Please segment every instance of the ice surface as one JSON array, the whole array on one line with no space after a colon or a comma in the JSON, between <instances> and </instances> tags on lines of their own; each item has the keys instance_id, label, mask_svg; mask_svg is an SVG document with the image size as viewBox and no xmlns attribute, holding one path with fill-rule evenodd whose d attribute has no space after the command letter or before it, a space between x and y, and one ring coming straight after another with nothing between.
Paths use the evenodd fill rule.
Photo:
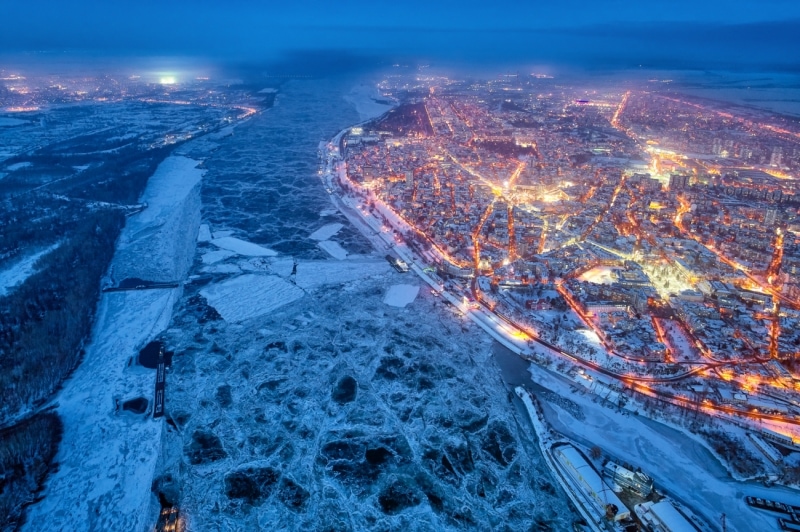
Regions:
<instances>
[{"instance_id":1,"label":"ice surface","mask_svg":"<svg viewBox=\"0 0 800 532\"><path fill-rule=\"evenodd\" d=\"M392 285L388 290L383 302L390 306L404 308L415 300L419 292L419 285L398 284L400 285Z\"/></svg>"},{"instance_id":2,"label":"ice surface","mask_svg":"<svg viewBox=\"0 0 800 532\"><path fill-rule=\"evenodd\" d=\"M198 161L180 156L171 156L164 160L150 179L140 201L147 204L147 208L127 220L125 229L119 240L115 258L115 276L119 281L130 276L154 281L169 282L184 278L192 262L198 226L200 221L200 180L204 171L197 168Z\"/></svg>"},{"instance_id":3,"label":"ice surface","mask_svg":"<svg viewBox=\"0 0 800 532\"><path fill-rule=\"evenodd\" d=\"M16 126L28 123L28 121L20 119L7 117L0 117L0 127Z\"/></svg>"},{"instance_id":4,"label":"ice surface","mask_svg":"<svg viewBox=\"0 0 800 532\"><path fill-rule=\"evenodd\" d=\"M269 265L269 269L273 272L284 277L289 277L293 270L296 263L295 259L287 258L278 258L276 259L272 259Z\"/></svg>"},{"instance_id":5,"label":"ice surface","mask_svg":"<svg viewBox=\"0 0 800 532\"><path fill-rule=\"evenodd\" d=\"M7 167L7 170L12 171L16 171L16 170L32 166L32 162L20 162L18 163L12 164Z\"/></svg>"},{"instance_id":6,"label":"ice surface","mask_svg":"<svg viewBox=\"0 0 800 532\"><path fill-rule=\"evenodd\" d=\"M343 260L348 257L348 253L338 242L325 240L318 243L318 246L325 251L330 255L335 258L339 260Z\"/></svg>"},{"instance_id":7,"label":"ice surface","mask_svg":"<svg viewBox=\"0 0 800 532\"><path fill-rule=\"evenodd\" d=\"M209 226L208 224L201 224L199 228L198 237L198 242L211 242L212 238Z\"/></svg>"},{"instance_id":8,"label":"ice surface","mask_svg":"<svg viewBox=\"0 0 800 532\"><path fill-rule=\"evenodd\" d=\"M212 273L231 274L240 273L243 271L238 265L234 264L214 264L209 266L203 267L201 271L208 273Z\"/></svg>"},{"instance_id":9,"label":"ice surface","mask_svg":"<svg viewBox=\"0 0 800 532\"><path fill-rule=\"evenodd\" d=\"M287 530L528 530L534 522L542 530L567 530L573 516L523 429L525 418L516 415L490 355L491 340L469 322L460 322L434 298L418 299L413 313L383 305L385 291L404 277L390 269L379 276L353 280L345 291L321 287L311 295L238 325L220 321L199 324L190 306L175 319L178 326L168 341L177 354L170 378L170 412L182 422L177 448L184 456L166 473L182 478L181 506L192 530L240 530L281 528ZM197 437L214 442L214 453L192 454Z\"/></svg>"},{"instance_id":10,"label":"ice surface","mask_svg":"<svg viewBox=\"0 0 800 532\"><path fill-rule=\"evenodd\" d=\"M330 261L311 261L299 262L297 266L296 285L305 289L314 289L324 285L339 284L386 274L391 268L385 260L368 259L366 260L334 262Z\"/></svg>"},{"instance_id":11,"label":"ice surface","mask_svg":"<svg viewBox=\"0 0 800 532\"><path fill-rule=\"evenodd\" d=\"M207 252L202 255L202 262L205 264L213 264L220 261L224 260L232 256L238 255L234 252L226 249L221 249L213 251Z\"/></svg>"},{"instance_id":12,"label":"ice surface","mask_svg":"<svg viewBox=\"0 0 800 532\"><path fill-rule=\"evenodd\" d=\"M333 236L340 231L344 226L340 223L332 223L324 226L312 233L309 237L314 240L323 241L327 240Z\"/></svg>"},{"instance_id":13,"label":"ice surface","mask_svg":"<svg viewBox=\"0 0 800 532\"><path fill-rule=\"evenodd\" d=\"M249 274L245 274L223 282L209 286L200 292L226 321L236 323L266 314L284 305L303 297L304 293L302 289L277 276Z\"/></svg>"},{"instance_id":14,"label":"ice surface","mask_svg":"<svg viewBox=\"0 0 800 532\"><path fill-rule=\"evenodd\" d=\"M56 249L61 243L57 243L43 250L34 253L27 256L5 269L0 271L0 297L4 296L8 293L15 287L21 284L31 275L36 272L35 267L36 263L40 258Z\"/></svg>"},{"instance_id":15,"label":"ice surface","mask_svg":"<svg viewBox=\"0 0 800 532\"><path fill-rule=\"evenodd\" d=\"M235 253L246 256L274 256L278 254L275 251L234 237L227 236L220 238L214 238L211 242L218 247L235 252Z\"/></svg>"},{"instance_id":16,"label":"ice surface","mask_svg":"<svg viewBox=\"0 0 800 532\"><path fill-rule=\"evenodd\" d=\"M389 286L411 281L382 259L319 260L324 254L308 236L320 226L320 212L331 204L317 177L317 141L358 119L353 109L340 103L344 87L328 80L291 80L282 91L282 104L244 124L207 159L203 188L203 216L212 227L228 227L270 245L281 257L238 259L235 264L263 272L253 277L278 279L308 290L308 295L238 324L219 318L199 295L213 287L188 284L167 339L176 356L168 380L168 411L178 428L165 434L164 465L157 478L173 478L180 487L179 505L190 530L554 530L568 530L574 517L524 428L526 418L515 412L490 353L492 341L471 323L462 321L437 298L420 296L406 311L382 303ZM363 236L347 223L335 238L354 254L372 253ZM251 282L237 288L234 299L249 297ZM330 222L344 222L343 216L332 212Z\"/></svg>"}]
</instances>

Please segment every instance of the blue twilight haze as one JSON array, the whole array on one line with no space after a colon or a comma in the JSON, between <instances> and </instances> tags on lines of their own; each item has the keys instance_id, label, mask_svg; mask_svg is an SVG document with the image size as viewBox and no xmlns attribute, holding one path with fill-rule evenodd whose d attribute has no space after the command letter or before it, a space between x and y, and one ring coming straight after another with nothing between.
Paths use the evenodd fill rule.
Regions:
<instances>
[{"instance_id":1,"label":"blue twilight haze","mask_svg":"<svg viewBox=\"0 0 800 532\"><path fill-rule=\"evenodd\" d=\"M800 3L790 0L712 0L700 2L686 0L636 2L617 0L566 0L558 2L500 0L495 2L446 0L432 3L419 0L396 2L356 0L337 1L263 2L245 0L223 2L176 0L172 1L106 2L91 0L64 2L51 0L5 1L3 7L4 30L0 35L0 50L7 52L67 51L105 55L177 55L245 61L273 60L286 57L286 53L328 51L389 61L418 58L464 64L559 63L593 69L628 67L673 68L732 68L756 70L793 71L800 69Z\"/></svg>"}]
</instances>

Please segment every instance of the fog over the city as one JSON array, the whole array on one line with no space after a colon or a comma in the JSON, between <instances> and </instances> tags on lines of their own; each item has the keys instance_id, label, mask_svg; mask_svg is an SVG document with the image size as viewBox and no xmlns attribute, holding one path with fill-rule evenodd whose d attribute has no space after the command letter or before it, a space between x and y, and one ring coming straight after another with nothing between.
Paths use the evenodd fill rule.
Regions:
<instances>
[{"instance_id":1,"label":"fog over the city","mask_svg":"<svg viewBox=\"0 0 800 532\"><path fill-rule=\"evenodd\" d=\"M292 60L323 56L315 61L336 67L410 60L426 60L464 65L559 64L594 70L614 68L667 68L796 71L800 65L800 4L789 0L758 2L753 0L692 2L688 0L639 2L566 0L562 2L473 1L411 2L394 3L359 0L332 2L315 0L280 4L240 0L229 2L119 2L35 0L31 2L4 2L4 20L8 21L0 35L0 49L5 53L21 53L59 63L77 53L101 57L172 55L220 59L230 63ZM331 51L340 63L329 61Z\"/></svg>"}]
</instances>

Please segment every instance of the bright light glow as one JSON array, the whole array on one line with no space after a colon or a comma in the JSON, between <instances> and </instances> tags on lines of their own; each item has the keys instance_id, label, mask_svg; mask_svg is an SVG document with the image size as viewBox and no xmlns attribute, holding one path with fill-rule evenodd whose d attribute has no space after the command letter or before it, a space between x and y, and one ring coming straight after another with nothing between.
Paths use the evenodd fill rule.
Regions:
<instances>
[{"instance_id":1,"label":"bright light glow","mask_svg":"<svg viewBox=\"0 0 800 532\"><path fill-rule=\"evenodd\" d=\"M172 85L177 83L176 78L175 76L164 76L160 77L159 83L163 85Z\"/></svg>"}]
</instances>

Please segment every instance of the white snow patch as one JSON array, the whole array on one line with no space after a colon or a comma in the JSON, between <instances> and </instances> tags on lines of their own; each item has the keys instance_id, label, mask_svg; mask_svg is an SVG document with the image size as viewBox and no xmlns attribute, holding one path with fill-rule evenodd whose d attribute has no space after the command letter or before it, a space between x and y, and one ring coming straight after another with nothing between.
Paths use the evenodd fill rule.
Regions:
<instances>
[{"instance_id":1,"label":"white snow patch","mask_svg":"<svg viewBox=\"0 0 800 532\"><path fill-rule=\"evenodd\" d=\"M296 282L297 286L306 289L313 289L324 285L344 283L379 275L384 275L390 271L390 265L384 260L370 260L366 261L344 261L340 262L328 261L310 261L298 263L297 267Z\"/></svg>"},{"instance_id":2,"label":"white snow patch","mask_svg":"<svg viewBox=\"0 0 800 532\"><path fill-rule=\"evenodd\" d=\"M343 260L347 258L348 253L341 245L334 241L326 241L328 240L317 243L319 247L328 253L333 257L339 260Z\"/></svg>"},{"instance_id":3,"label":"white snow patch","mask_svg":"<svg viewBox=\"0 0 800 532\"><path fill-rule=\"evenodd\" d=\"M197 240L199 242L211 242L212 238L209 226L208 224L201 224L199 228Z\"/></svg>"},{"instance_id":4,"label":"white snow patch","mask_svg":"<svg viewBox=\"0 0 800 532\"><path fill-rule=\"evenodd\" d=\"M16 171L16 170L32 166L32 162L20 162L8 166L6 170L12 171Z\"/></svg>"},{"instance_id":5,"label":"white snow patch","mask_svg":"<svg viewBox=\"0 0 800 532\"><path fill-rule=\"evenodd\" d=\"M277 276L245 274L240 276L208 287L200 292L226 321L236 323L266 314L280 307L303 297L304 293L302 289Z\"/></svg>"},{"instance_id":6,"label":"white snow patch","mask_svg":"<svg viewBox=\"0 0 800 532\"><path fill-rule=\"evenodd\" d=\"M324 217L336 215L339 211L336 209L325 209L320 212L320 217Z\"/></svg>"},{"instance_id":7,"label":"white snow patch","mask_svg":"<svg viewBox=\"0 0 800 532\"><path fill-rule=\"evenodd\" d=\"M392 285L387 292L384 298L384 303L390 306L401 308L403 308L414 301L418 295L419 291L419 285L413 285L401 284L399 285Z\"/></svg>"},{"instance_id":8,"label":"white snow patch","mask_svg":"<svg viewBox=\"0 0 800 532\"><path fill-rule=\"evenodd\" d=\"M232 251L224 249L213 251L202 254L202 262L205 264L213 264L220 261L224 260L232 256L236 255L236 253Z\"/></svg>"},{"instance_id":9,"label":"white snow patch","mask_svg":"<svg viewBox=\"0 0 800 532\"><path fill-rule=\"evenodd\" d=\"M216 231L212 233L214 239L228 237L234 234L234 230L222 230L220 231Z\"/></svg>"},{"instance_id":10,"label":"white snow patch","mask_svg":"<svg viewBox=\"0 0 800 532\"><path fill-rule=\"evenodd\" d=\"M45 249L29 255L25 257L8 268L4 270L0 271L0 297L4 296L8 293L15 287L21 284L30 276L35 273L35 266L38 260L45 255L51 252L60 246L60 242Z\"/></svg>"},{"instance_id":11,"label":"white snow patch","mask_svg":"<svg viewBox=\"0 0 800 532\"><path fill-rule=\"evenodd\" d=\"M344 226L340 223L332 223L324 226L317 230L308 237L314 240L324 241L329 239L341 230Z\"/></svg>"},{"instance_id":12,"label":"white snow patch","mask_svg":"<svg viewBox=\"0 0 800 532\"><path fill-rule=\"evenodd\" d=\"M224 249L229 250L244 256L274 256L278 254L275 251L237 238L228 236L219 238L217 238L215 232L215 237L211 242L218 247Z\"/></svg>"},{"instance_id":13,"label":"white snow patch","mask_svg":"<svg viewBox=\"0 0 800 532\"><path fill-rule=\"evenodd\" d=\"M375 86L367 84L362 84L353 88L343 99L355 107L362 121L377 117L389 110L393 106L379 103L374 100L385 99L380 93Z\"/></svg>"},{"instance_id":14,"label":"white snow patch","mask_svg":"<svg viewBox=\"0 0 800 532\"><path fill-rule=\"evenodd\" d=\"M265 88L258 91L259 94L274 94L278 92L278 89L272 88Z\"/></svg>"}]
</instances>

